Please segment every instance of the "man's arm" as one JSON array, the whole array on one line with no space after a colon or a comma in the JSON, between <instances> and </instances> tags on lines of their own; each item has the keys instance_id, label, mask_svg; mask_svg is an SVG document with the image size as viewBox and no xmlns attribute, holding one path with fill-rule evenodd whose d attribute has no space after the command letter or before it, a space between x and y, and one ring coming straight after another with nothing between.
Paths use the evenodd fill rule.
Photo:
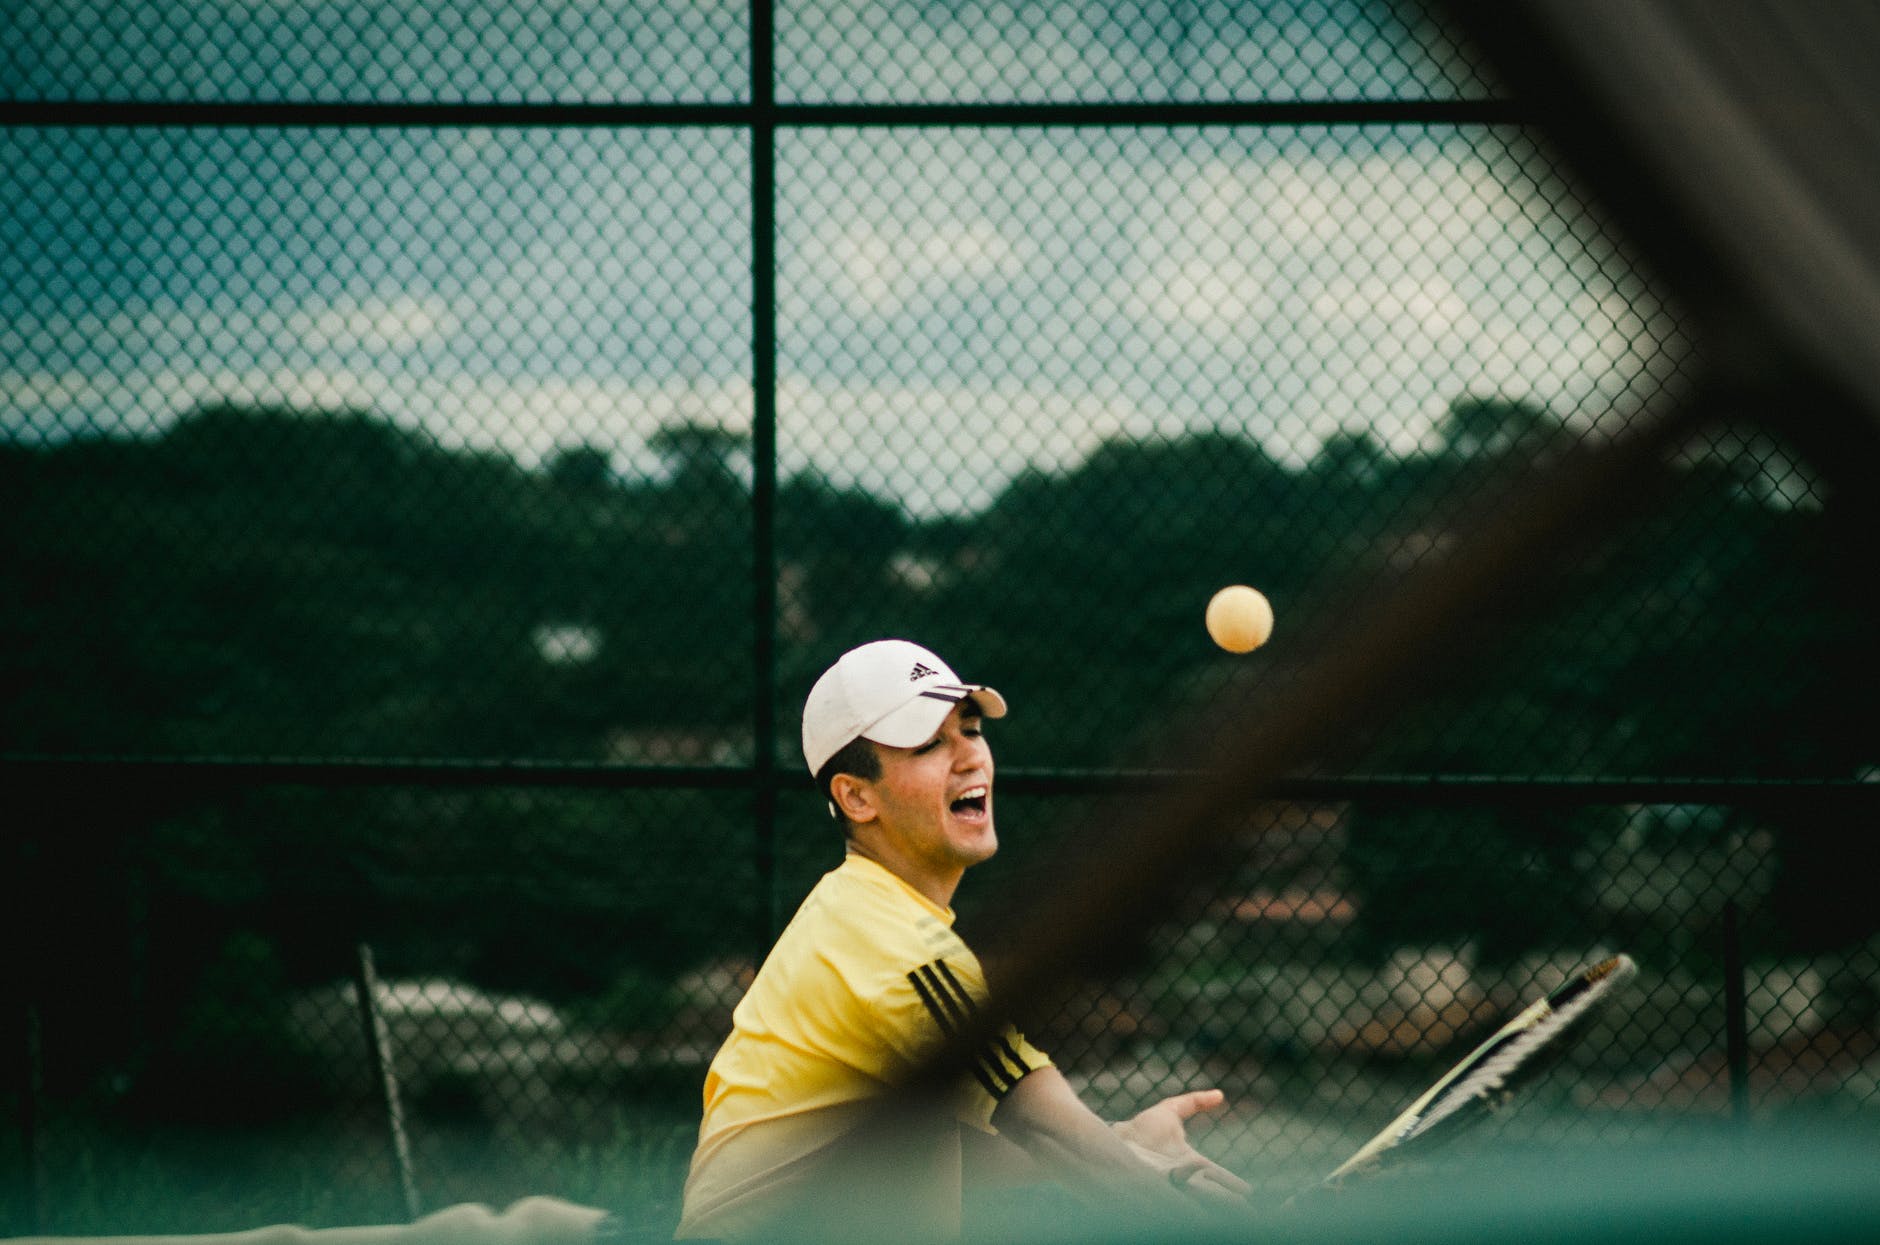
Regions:
<instances>
[{"instance_id":1,"label":"man's arm","mask_svg":"<svg viewBox=\"0 0 1880 1245\"><path fill-rule=\"evenodd\" d=\"M1186 1141L1183 1122L1200 1111L1219 1106L1225 1097L1217 1090L1199 1091L1164 1100L1128 1121L1111 1126L1089 1109L1055 1067L1030 1071L1003 1099L993 1117L993 1125L1034 1164L1041 1174L1077 1191L1103 1200L1128 1199L1152 1205L1165 1204L1192 1209L1195 1195L1217 1204L1241 1204L1249 1186L1197 1152Z\"/></svg>"}]
</instances>

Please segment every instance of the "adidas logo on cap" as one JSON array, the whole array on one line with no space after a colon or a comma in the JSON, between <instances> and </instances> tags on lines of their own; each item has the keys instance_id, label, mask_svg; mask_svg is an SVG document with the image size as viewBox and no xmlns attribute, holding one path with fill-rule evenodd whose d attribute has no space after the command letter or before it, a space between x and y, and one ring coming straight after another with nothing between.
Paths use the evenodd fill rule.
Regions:
<instances>
[{"instance_id":1,"label":"adidas logo on cap","mask_svg":"<svg viewBox=\"0 0 1880 1245\"><path fill-rule=\"evenodd\" d=\"M926 677L936 677L939 673L923 664L916 663L910 672L908 681L913 682Z\"/></svg>"}]
</instances>

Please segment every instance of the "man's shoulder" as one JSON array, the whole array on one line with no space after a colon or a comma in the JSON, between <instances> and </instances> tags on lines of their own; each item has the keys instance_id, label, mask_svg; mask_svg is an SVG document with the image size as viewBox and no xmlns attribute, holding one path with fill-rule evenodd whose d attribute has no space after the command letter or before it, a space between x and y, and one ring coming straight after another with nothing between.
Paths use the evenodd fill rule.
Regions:
<instances>
[{"instance_id":1,"label":"man's shoulder","mask_svg":"<svg viewBox=\"0 0 1880 1245\"><path fill-rule=\"evenodd\" d=\"M802 923L799 933L828 951L835 948L906 971L938 959L971 957L971 952L950 924L892 882L884 882L885 872L872 864L852 859L824 876L813 889L792 925Z\"/></svg>"}]
</instances>

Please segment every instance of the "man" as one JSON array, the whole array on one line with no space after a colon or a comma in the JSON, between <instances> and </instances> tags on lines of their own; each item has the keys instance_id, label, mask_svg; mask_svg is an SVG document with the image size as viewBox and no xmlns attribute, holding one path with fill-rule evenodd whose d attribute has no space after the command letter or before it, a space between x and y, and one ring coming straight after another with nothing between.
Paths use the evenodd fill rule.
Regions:
<instances>
[{"instance_id":1,"label":"man","mask_svg":"<svg viewBox=\"0 0 1880 1245\"><path fill-rule=\"evenodd\" d=\"M977 1034L988 993L979 960L953 930L952 898L966 870L994 855L993 760L981 726L1007 713L1005 698L989 687L963 683L937 655L905 640L881 640L849 651L822 675L809 693L802 718L803 755L848 840L844 862L820 880L782 933L734 1015L734 1027L707 1074L702 1122L677 1235L735 1240L775 1232L906 1240L959 1234L965 1145L983 1149L994 1168L1055 1179L1074 1188L1183 1216L1207 1198L1238 1199L1248 1186L1189 1147L1182 1121L1223 1101L1217 1090L1183 1094L1112 1127L1087 1108L1049 1058L1009 1026L978 1049L947 1110L911 1107L882 1128L884 1095L904 1084L955 1035Z\"/></svg>"}]
</instances>

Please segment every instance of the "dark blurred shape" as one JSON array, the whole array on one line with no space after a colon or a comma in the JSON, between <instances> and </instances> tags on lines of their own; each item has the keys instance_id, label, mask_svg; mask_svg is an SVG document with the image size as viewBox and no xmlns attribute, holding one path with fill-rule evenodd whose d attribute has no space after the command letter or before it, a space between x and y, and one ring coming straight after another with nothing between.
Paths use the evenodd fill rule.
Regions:
<instances>
[{"instance_id":1,"label":"dark blurred shape","mask_svg":"<svg viewBox=\"0 0 1880 1245\"><path fill-rule=\"evenodd\" d=\"M1872 70L1880 36L1880 10L1870 5L1802 5L1771 0L1454 0L1449 6L1600 200L1728 347L1718 357L1743 383L1774 382L1798 368L1851 395L1870 421L1880 417L1880 179L1880 78Z\"/></svg>"},{"instance_id":2,"label":"dark blurred shape","mask_svg":"<svg viewBox=\"0 0 1880 1245\"><path fill-rule=\"evenodd\" d=\"M1299 1197L1280 1209L1260 1209L1218 1231L1120 1235L1114 1227L1058 1208L1053 1219L1014 1217L988 1226L980 1240L1079 1241L1161 1240L1312 1243L1540 1243L1599 1242L1814 1243L1870 1241L1880 1232L1880 1183L1873 1179L1877 1154L1872 1134L1818 1121L1743 1135L1699 1131L1652 1143L1577 1148L1508 1148L1470 1155L1467 1162L1411 1169L1337 1190Z\"/></svg>"}]
</instances>

